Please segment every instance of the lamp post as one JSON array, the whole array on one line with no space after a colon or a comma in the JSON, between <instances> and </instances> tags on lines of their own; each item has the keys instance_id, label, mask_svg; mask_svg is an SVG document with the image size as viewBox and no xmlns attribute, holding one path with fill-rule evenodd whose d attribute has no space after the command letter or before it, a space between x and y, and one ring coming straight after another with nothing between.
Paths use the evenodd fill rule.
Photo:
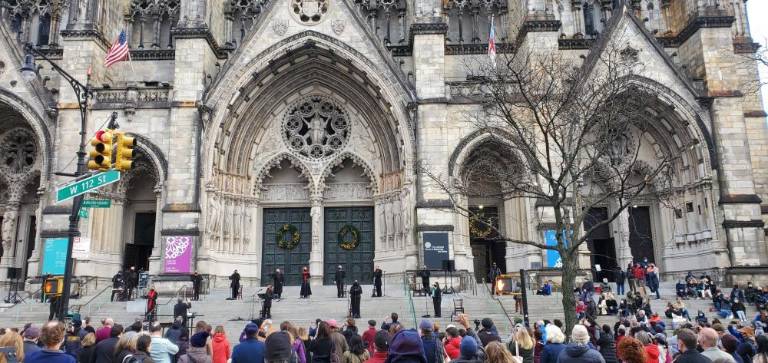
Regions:
<instances>
[{"instance_id":1,"label":"lamp post","mask_svg":"<svg viewBox=\"0 0 768 363\"><path fill-rule=\"evenodd\" d=\"M55 63L44 54L38 51L31 43L27 43L24 48L26 52L23 65L20 70L22 77L27 81L32 81L38 77L38 69L35 63L35 56L43 59L70 84L76 97L81 116L80 141L79 148L77 152L77 164L75 174L57 173L61 175L72 176L76 178L86 173L86 142L87 108L89 99L92 95L90 87L82 84ZM59 319L63 321L68 310L71 286L72 272L72 255L74 239L80 235L78 226L79 220L79 211L84 195L80 195L74 198L69 220L67 249L64 274L63 289L58 304L57 314Z\"/></svg>"}]
</instances>

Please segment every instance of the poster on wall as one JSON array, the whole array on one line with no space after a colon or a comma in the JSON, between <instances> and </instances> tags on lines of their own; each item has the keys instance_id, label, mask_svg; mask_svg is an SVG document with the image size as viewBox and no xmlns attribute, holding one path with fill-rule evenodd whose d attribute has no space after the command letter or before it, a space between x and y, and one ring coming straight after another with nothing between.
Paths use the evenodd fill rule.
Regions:
<instances>
[{"instance_id":1,"label":"poster on wall","mask_svg":"<svg viewBox=\"0 0 768 363\"><path fill-rule=\"evenodd\" d=\"M89 253L90 249L91 241L89 237L75 237L73 247L72 257L76 259L89 259Z\"/></svg>"},{"instance_id":2,"label":"poster on wall","mask_svg":"<svg viewBox=\"0 0 768 363\"><path fill-rule=\"evenodd\" d=\"M191 273L191 265L193 238L192 236L165 236L164 263L164 273Z\"/></svg>"},{"instance_id":3,"label":"poster on wall","mask_svg":"<svg viewBox=\"0 0 768 363\"><path fill-rule=\"evenodd\" d=\"M547 249L546 252L546 267L551 268L562 268L562 261L560 255L558 251L551 250ZM544 235L545 237L545 244L548 246L556 246L557 242L555 230L546 230Z\"/></svg>"},{"instance_id":4,"label":"poster on wall","mask_svg":"<svg viewBox=\"0 0 768 363\"><path fill-rule=\"evenodd\" d=\"M438 270L442 269L442 261L449 259L448 238L448 232L425 232L423 234L424 262L428 269Z\"/></svg>"},{"instance_id":5,"label":"poster on wall","mask_svg":"<svg viewBox=\"0 0 768 363\"><path fill-rule=\"evenodd\" d=\"M49 238L44 240L43 249L43 255L42 274L60 275L64 275L68 242L68 238Z\"/></svg>"}]
</instances>

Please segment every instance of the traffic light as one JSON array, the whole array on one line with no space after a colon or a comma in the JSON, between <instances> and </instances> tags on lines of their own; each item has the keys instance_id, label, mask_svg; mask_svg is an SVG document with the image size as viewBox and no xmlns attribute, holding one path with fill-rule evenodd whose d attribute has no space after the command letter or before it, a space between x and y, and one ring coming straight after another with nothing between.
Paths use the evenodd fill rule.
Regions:
<instances>
[{"instance_id":1,"label":"traffic light","mask_svg":"<svg viewBox=\"0 0 768 363\"><path fill-rule=\"evenodd\" d=\"M116 132L116 141L117 145L116 150L114 168L117 170L125 172L131 169L135 152L134 148L136 144L135 138L126 135L122 132Z\"/></svg>"},{"instance_id":2,"label":"traffic light","mask_svg":"<svg viewBox=\"0 0 768 363\"><path fill-rule=\"evenodd\" d=\"M99 130L93 139L91 139L90 143L93 147L89 154L90 158L87 165L88 169L104 171L111 168L111 162L113 146L113 134L108 130Z\"/></svg>"}]
</instances>

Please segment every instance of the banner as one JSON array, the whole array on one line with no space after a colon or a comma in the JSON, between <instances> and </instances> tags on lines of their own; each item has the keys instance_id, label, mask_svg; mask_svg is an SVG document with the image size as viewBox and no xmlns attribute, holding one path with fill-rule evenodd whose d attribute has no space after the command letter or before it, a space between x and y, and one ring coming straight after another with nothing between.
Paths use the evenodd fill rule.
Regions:
<instances>
[{"instance_id":1,"label":"banner","mask_svg":"<svg viewBox=\"0 0 768 363\"><path fill-rule=\"evenodd\" d=\"M449 259L448 240L448 232L443 232L429 233L425 232L423 234L424 262L428 269L441 270L442 268L442 261Z\"/></svg>"},{"instance_id":2,"label":"banner","mask_svg":"<svg viewBox=\"0 0 768 363\"><path fill-rule=\"evenodd\" d=\"M193 237L191 236L169 236L165 238L164 263L164 273L191 273L191 264Z\"/></svg>"},{"instance_id":3,"label":"banner","mask_svg":"<svg viewBox=\"0 0 768 363\"><path fill-rule=\"evenodd\" d=\"M44 240L43 249L43 257L42 274L60 275L64 275L68 242L68 238L49 238Z\"/></svg>"},{"instance_id":4,"label":"banner","mask_svg":"<svg viewBox=\"0 0 768 363\"><path fill-rule=\"evenodd\" d=\"M551 268L562 268L562 261L560 255L558 251L546 249L546 262L545 266ZM556 234L556 230L546 230L544 235L545 239L545 245L550 246L557 246Z\"/></svg>"}]
</instances>

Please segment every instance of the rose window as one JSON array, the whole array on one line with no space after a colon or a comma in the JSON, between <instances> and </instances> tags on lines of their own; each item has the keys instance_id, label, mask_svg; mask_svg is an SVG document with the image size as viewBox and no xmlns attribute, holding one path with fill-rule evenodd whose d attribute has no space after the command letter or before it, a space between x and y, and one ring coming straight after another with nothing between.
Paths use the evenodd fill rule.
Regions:
<instances>
[{"instance_id":1,"label":"rose window","mask_svg":"<svg viewBox=\"0 0 768 363\"><path fill-rule=\"evenodd\" d=\"M349 137L350 124L347 113L338 105L320 96L311 96L300 101L289 109L284 119L282 127L283 138L289 148L300 155L314 159L319 159L329 156L342 149L346 144Z\"/></svg>"},{"instance_id":2,"label":"rose window","mask_svg":"<svg viewBox=\"0 0 768 363\"><path fill-rule=\"evenodd\" d=\"M13 173L19 173L24 172L31 168L35 162L37 148L32 134L25 130L16 129L10 132L5 135L0 142L0 155L2 155L2 159L0 159L0 166L8 170Z\"/></svg>"}]
</instances>

